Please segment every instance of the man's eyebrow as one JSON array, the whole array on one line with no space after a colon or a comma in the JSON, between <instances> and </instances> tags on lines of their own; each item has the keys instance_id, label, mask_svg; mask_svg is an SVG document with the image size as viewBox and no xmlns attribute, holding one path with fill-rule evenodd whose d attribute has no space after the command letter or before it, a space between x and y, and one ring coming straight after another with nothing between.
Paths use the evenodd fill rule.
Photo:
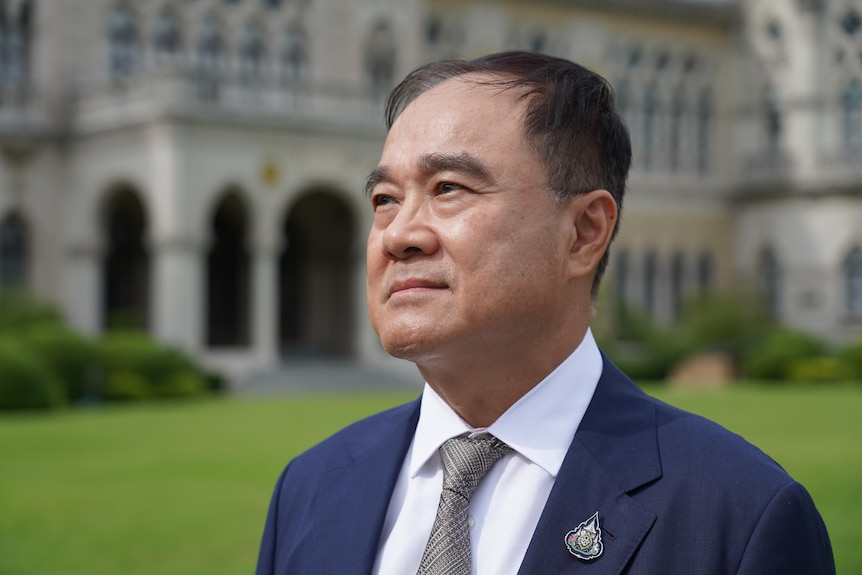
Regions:
<instances>
[{"instance_id":1,"label":"man's eyebrow","mask_svg":"<svg viewBox=\"0 0 862 575\"><path fill-rule=\"evenodd\" d=\"M389 175L387 170L383 167L379 166L371 171L366 181L365 188L365 196L370 197L376 185L389 179Z\"/></svg>"},{"instance_id":2,"label":"man's eyebrow","mask_svg":"<svg viewBox=\"0 0 862 575\"><path fill-rule=\"evenodd\" d=\"M449 171L462 173L489 182L493 180L490 171L487 166L474 156L466 152L456 154L436 153L425 154L419 158L418 165L423 171L430 172L436 172Z\"/></svg>"},{"instance_id":3,"label":"man's eyebrow","mask_svg":"<svg viewBox=\"0 0 862 575\"><path fill-rule=\"evenodd\" d=\"M489 182L493 180L489 169L476 157L466 152L456 154L438 153L432 153L421 155L417 163L420 170L427 173L433 173L446 171L462 173L484 181ZM375 187L379 184L390 180L389 171L383 166L379 166L370 172L365 185L365 195L370 197Z\"/></svg>"}]
</instances>

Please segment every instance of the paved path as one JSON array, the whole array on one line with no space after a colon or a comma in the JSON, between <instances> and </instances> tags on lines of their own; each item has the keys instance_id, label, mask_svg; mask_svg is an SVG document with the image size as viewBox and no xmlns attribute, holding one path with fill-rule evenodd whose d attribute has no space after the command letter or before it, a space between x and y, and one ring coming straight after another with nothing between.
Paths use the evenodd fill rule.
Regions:
<instances>
[{"instance_id":1,"label":"paved path","mask_svg":"<svg viewBox=\"0 0 862 575\"><path fill-rule=\"evenodd\" d=\"M344 360L314 359L291 359L271 371L262 373L251 378L235 391L242 394L274 394L304 392L399 390L420 392L422 387L422 379L415 367L409 364L364 365Z\"/></svg>"}]
</instances>

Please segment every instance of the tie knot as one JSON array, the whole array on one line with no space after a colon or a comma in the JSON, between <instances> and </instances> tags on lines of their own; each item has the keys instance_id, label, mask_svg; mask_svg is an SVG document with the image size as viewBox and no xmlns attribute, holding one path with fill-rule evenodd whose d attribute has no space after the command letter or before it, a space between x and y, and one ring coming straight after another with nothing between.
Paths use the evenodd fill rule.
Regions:
<instances>
[{"instance_id":1,"label":"tie knot","mask_svg":"<svg viewBox=\"0 0 862 575\"><path fill-rule=\"evenodd\" d=\"M455 437L444 442L440 448L440 452L444 469L444 477L443 488L456 492L467 500L471 498L480 481L499 460L513 449L492 435L482 435L473 437Z\"/></svg>"}]
</instances>

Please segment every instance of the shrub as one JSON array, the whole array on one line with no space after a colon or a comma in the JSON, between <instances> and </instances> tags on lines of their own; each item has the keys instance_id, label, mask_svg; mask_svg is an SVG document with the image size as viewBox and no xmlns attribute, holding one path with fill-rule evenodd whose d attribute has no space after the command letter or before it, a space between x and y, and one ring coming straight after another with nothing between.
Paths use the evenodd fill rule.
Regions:
<instances>
[{"instance_id":1,"label":"shrub","mask_svg":"<svg viewBox=\"0 0 862 575\"><path fill-rule=\"evenodd\" d=\"M187 356L179 351L160 344L147 335L136 332L111 332L104 337L101 343L101 351L105 368L105 380L110 389L106 389L106 396L111 397L107 393L123 395L124 390L129 392L123 399L132 399L136 397L152 397L157 398L182 397L200 394L207 390L207 380L205 376ZM141 379L133 384L126 375L116 374L135 374ZM145 393L141 393L140 388L146 389Z\"/></svg>"},{"instance_id":2,"label":"shrub","mask_svg":"<svg viewBox=\"0 0 862 575\"><path fill-rule=\"evenodd\" d=\"M599 344L608 355L627 375L636 380L654 380L666 377L673 365L688 352L687 344L673 332L659 328L653 321L644 314L630 307L618 310L615 339L602 339Z\"/></svg>"},{"instance_id":3,"label":"shrub","mask_svg":"<svg viewBox=\"0 0 862 575\"><path fill-rule=\"evenodd\" d=\"M7 400L11 403L55 403L55 386L60 385L60 398L78 401L89 398L116 400L134 400L152 397L159 398L185 397L223 389L225 384L221 375L202 370L188 356L177 350L160 344L144 333L127 331L110 332L97 342L85 338L64 325L60 315L55 308L32 297L22 290L0 290L0 335L20 343L16 347L22 358L18 361L8 349L4 357L12 357L0 372L2 392L24 397L28 393L41 394L42 399Z\"/></svg>"},{"instance_id":4,"label":"shrub","mask_svg":"<svg viewBox=\"0 0 862 575\"><path fill-rule=\"evenodd\" d=\"M853 368L845 361L838 357L832 356L819 356L799 359L791 363L788 370L788 379L797 382L823 382L846 381L852 379L854 375Z\"/></svg>"},{"instance_id":5,"label":"shrub","mask_svg":"<svg viewBox=\"0 0 862 575\"><path fill-rule=\"evenodd\" d=\"M105 378L103 390L103 397L108 400L119 401L124 401L145 399L151 395L150 386L146 379L137 373L128 371L116 371L111 373Z\"/></svg>"},{"instance_id":6,"label":"shrub","mask_svg":"<svg viewBox=\"0 0 862 575\"><path fill-rule=\"evenodd\" d=\"M201 375L205 382L206 390L211 393L222 393L228 389L228 383L225 377L219 372L207 370L202 370Z\"/></svg>"},{"instance_id":7,"label":"shrub","mask_svg":"<svg viewBox=\"0 0 862 575\"><path fill-rule=\"evenodd\" d=\"M825 347L818 339L807 334L790 331L777 331L764 338L746 354L743 360L744 371L747 376L754 379L775 380L786 379L790 377L790 371L793 363L804 359L820 357L824 355Z\"/></svg>"},{"instance_id":8,"label":"shrub","mask_svg":"<svg viewBox=\"0 0 862 575\"><path fill-rule=\"evenodd\" d=\"M685 354L685 350L669 336L656 336L644 341L638 342L619 342L608 344L602 344L602 348L620 369L633 379L639 381L664 379L669 373L671 369Z\"/></svg>"},{"instance_id":9,"label":"shrub","mask_svg":"<svg viewBox=\"0 0 862 575\"><path fill-rule=\"evenodd\" d=\"M174 374L168 381L166 385L161 388L162 397L190 397L200 395L204 393L208 390L208 381L201 375L192 371L183 371Z\"/></svg>"},{"instance_id":10,"label":"shrub","mask_svg":"<svg viewBox=\"0 0 862 575\"><path fill-rule=\"evenodd\" d=\"M21 290L5 290L0 290L0 334L8 333L12 330L36 324L43 325L47 323L58 325L62 324L61 316L57 309L53 306L35 299L26 292Z\"/></svg>"},{"instance_id":11,"label":"shrub","mask_svg":"<svg viewBox=\"0 0 862 575\"><path fill-rule=\"evenodd\" d=\"M712 350L720 350L737 356L755 340L767 334L770 327L770 321L763 311L763 307L757 305L748 298L727 296L708 296L691 301L686 305L677 329L680 335L692 348L699 351Z\"/></svg>"},{"instance_id":12,"label":"shrub","mask_svg":"<svg viewBox=\"0 0 862 575\"><path fill-rule=\"evenodd\" d=\"M858 379L862 379L862 339L861 339L851 343L842 349L838 351L837 356L845 362L853 371L853 378Z\"/></svg>"},{"instance_id":13,"label":"shrub","mask_svg":"<svg viewBox=\"0 0 862 575\"><path fill-rule=\"evenodd\" d=\"M43 364L27 346L7 337L0 339L0 410L53 408L62 405L65 399L62 386L50 368Z\"/></svg>"},{"instance_id":14,"label":"shrub","mask_svg":"<svg viewBox=\"0 0 862 575\"><path fill-rule=\"evenodd\" d=\"M96 345L92 341L61 325L50 323L34 324L20 331L22 341L42 360L51 368L65 389L66 396L73 401L77 401L97 390L100 364L100 359Z\"/></svg>"}]
</instances>

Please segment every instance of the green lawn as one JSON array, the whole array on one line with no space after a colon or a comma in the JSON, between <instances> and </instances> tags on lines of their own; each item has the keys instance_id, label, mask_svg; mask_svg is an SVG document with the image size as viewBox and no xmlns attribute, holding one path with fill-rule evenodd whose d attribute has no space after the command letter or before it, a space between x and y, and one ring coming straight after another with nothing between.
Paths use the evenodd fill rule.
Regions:
<instances>
[{"instance_id":1,"label":"green lawn","mask_svg":"<svg viewBox=\"0 0 862 575\"><path fill-rule=\"evenodd\" d=\"M35 415L0 415L0 575L235 575L251 573L270 493L279 472L290 456L357 418L410 398L408 393L319 397L239 398L172 404L154 404ZM672 403L709 416L757 443L808 487L825 518L833 539L840 575L862 573L862 451L862 386L850 387L740 388L724 392L678 392L655 388L655 392Z\"/></svg>"}]
</instances>

